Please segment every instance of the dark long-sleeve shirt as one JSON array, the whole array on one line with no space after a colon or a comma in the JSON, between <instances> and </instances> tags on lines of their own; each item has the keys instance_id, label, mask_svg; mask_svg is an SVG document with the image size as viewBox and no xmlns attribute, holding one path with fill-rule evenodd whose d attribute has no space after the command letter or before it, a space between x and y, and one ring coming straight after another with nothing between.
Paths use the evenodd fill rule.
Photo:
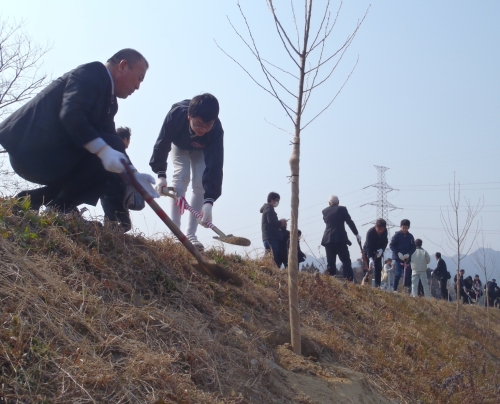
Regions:
<instances>
[{"instance_id":1,"label":"dark long-sleeve shirt","mask_svg":"<svg viewBox=\"0 0 500 404\"><path fill-rule=\"evenodd\" d=\"M387 229L384 229L383 233L379 235L377 232L375 227L371 227L368 231L366 235L366 239L363 248L365 253L368 258L375 258L378 250L380 249L384 252L388 244L388 234Z\"/></svg>"},{"instance_id":2,"label":"dark long-sleeve shirt","mask_svg":"<svg viewBox=\"0 0 500 404\"><path fill-rule=\"evenodd\" d=\"M397 231L392 238L390 244L390 248L392 251L392 259L399 260L398 253L400 253L404 255L409 254L408 263L411 261L411 255L415 252L416 248L415 242L414 238L412 234L408 232L405 234L401 231Z\"/></svg>"},{"instance_id":3,"label":"dark long-sleeve shirt","mask_svg":"<svg viewBox=\"0 0 500 404\"><path fill-rule=\"evenodd\" d=\"M166 117L157 140L155 144L152 156L150 160L150 165L153 171L160 177L166 178L167 158L173 143L182 150L203 150L205 163L205 169L203 175L202 182L205 193L204 195L205 199L210 199L214 201L220 196L222 191L224 153L223 144L223 138L224 132L220 120L216 118L213 128L203 136L197 136L191 129L188 118L188 107L191 100L184 100L173 105Z\"/></svg>"}]
</instances>

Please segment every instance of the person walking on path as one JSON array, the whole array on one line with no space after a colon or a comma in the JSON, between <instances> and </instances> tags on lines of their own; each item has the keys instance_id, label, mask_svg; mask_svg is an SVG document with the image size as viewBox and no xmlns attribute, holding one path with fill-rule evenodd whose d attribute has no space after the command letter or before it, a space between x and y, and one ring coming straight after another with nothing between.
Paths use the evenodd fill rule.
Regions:
<instances>
[{"instance_id":1,"label":"person walking on path","mask_svg":"<svg viewBox=\"0 0 500 404\"><path fill-rule=\"evenodd\" d=\"M422 239L416 239L415 242L416 247L415 251L411 256L412 282L412 297L418 297L418 292L419 280L423 288L424 296L430 299L431 295L428 282L427 273L427 266L430 262L430 257L428 253L422 247Z\"/></svg>"},{"instance_id":2,"label":"person walking on path","mask_svg":"<svg viewBox=\"0 0 500 404\"><path fill-rule=\"evenodd\" d=\"M441 253L436 251L435 256L437 261L437 265L431 275L435 277L438 281L440 286L441 295L444 300L450 301L452 300L447 288L448 284L448 280L451 279L451 274L448 272L446 263L441 257Z\"/></svg>"},{"instance_id":3,"label":"person walking on path","mask_svg":"<svg viewBox=\"0 0 500 404\"><path fill-rule=\"evenodd\" d=\"M371 228L367 231L365 242L363 248L366 256L369 260L369 270L374 269L375 287L380 287L381 282L382 262L383 254L388 244L388 237L386 221L383 219L377 219L375 226Z\"/></svg>"},{"instance_id":4,"label":"person walking on path","mask_svg":"<svg viewBox=\"0 0 500 404\"><path fill-rule=\"evenodd\" d=\"M415 252L416 248L413 235L409 233L410 223L409 219L403 219L400 223L401 230L396 232L392 238L390 244L390 248L392 251L392 257L395 264L395 276L393 288L393 292L397 292L400 278L405 275L403 282L409 293L411 292L411 270L410 266L411 260L411 255Z\"/></svg>"},{"instance_id":5,"label":"person walking on path","mask_svg":"<svg viewBox=\"0 0 500 404\"><path fill-rule=\"evenodd\" d=\"M178 197L185 197L190 181L192 188L192 195L190 203L194 210L201 212L202 219L198 219L193 215L189 215L186 236L192 244L200 250L204 249L203 245L198 239L196 235L198 223L207 228L207 222L212 222L212 208L214 203L220 196L222 192L224 150L223 145L224 132L219 117L219 104L217 99L211 94L206 93L180 102L173 105L166 117L154 147L150 163L151 168L158 176L155 187L160 194L168 193L166 174L168 156L170 152L174 171L172 185ZM182 209L172 199L171 212L171 218L178 228L181 224Z\"/></svg>"},{"instance_id":6,"label":"person walking on path","mask_svg":"<svg viewBox=\"0 0 500 404\"><path fill-rule=\"evenodd\" d=\"M280 247L282 236L281 228L283 224L281 220L280 221L274 209L279 205L280 199L280 195L275 192L270 192L267 198L267 202L261 207L260 211L262 215L261 227L262 231L262 238L266 255L272 252L274 261L279 269L282 263L281 259L282 257Z\"/></svg>"},{"instance_id":7,"label":"person walking on path","mask_svg":"<svg viewBox=\"0 0 500 404\"><path fill-rule=\"evenodd\" d=\"M123 49L111 57L106 64L95 62L84 64L56 79L36 96L11 115L0 124L0 143L8 153L13 170L23 179L44 186L40 188L20 192L16 197L29 197L31 201L30 209L38 210L43 204L63 213L77 211L77 206L84 203L95 206L105 192L108 181L120 182L118 174L124 171L123 160L131 164L125 153L124 143L116 134L114 117L118 109L117 98L125 99L139 89L149 66L145 58L138 52L132 49ZM137 173L134 168L136 180L154 197L159 196L152 187L154 180L150 175Z\"/></svg>"},{"instance_id":8,"label":"person walking on path","mask_svg":"<svg viewBox=\"0 0 500 404\"><path fill-rule=\"evenodd\" d=\"M327 260L327 273L333 277L336 273L336 260L337 254L343 266L343 276L349 281L353 281L353 271L348 246L352 245L347 236L345 228L345 222L356 237L359 243L361 243L361 237L358 232L356 227L349 214L347 208L343 206L339 206L339 200L337 196L333 195L329 198L329 206L322 211L323 219L326 224L326 228L321 243L325 248Z\"/></svg>"}]
</instances>

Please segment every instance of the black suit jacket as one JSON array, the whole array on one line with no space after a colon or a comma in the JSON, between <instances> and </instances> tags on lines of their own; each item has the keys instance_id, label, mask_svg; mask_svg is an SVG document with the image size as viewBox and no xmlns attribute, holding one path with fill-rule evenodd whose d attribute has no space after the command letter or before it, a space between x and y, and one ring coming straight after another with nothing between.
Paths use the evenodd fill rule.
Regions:
<instances>
[{"instance_id":1,"label":"black suit jacket","mask_svg":"<svg viewBox=\"0 0 500 404\"><path fill-rule=\"evenodd\" d=\"M445 261L441 258L440 258L437 263L437 265L434 271L438 279L445 279L447 275L447 266Z\"/></svg>"},{"instance_id":2,"label":"black suit jacket","mask_svg":"<svg viewBox=\"0 0 500 404\"><path fill-rule=\"evenodd\" d=\"M102 137L102 133L115 134L114 116L118 110L116 98L112 93L112 81L106 68L101 62L93 62L78 67L55 80L35 97L0 124L0 143L9 153L13 167L20 176L32 182L48 185L64 177L85 158L89 158L89 152L81 146L98 137Z\"/></svg>"},{"instance_id":3,"label":"black suit jacket","mask_svg":"<svg viewBox=\"0 0 500 404\"><path fill-rule=\"evenodd\" d=\"M375 258L378 250L382 249L384 253L386 249L388 244L388 233L386 228L380 236L376 231L376 227L371 227L368 231L366 235L366 239L363 248L365 253L368 258Z\"/></svg>"},{"instance_id":4,"label":"black suit jacket","mask_svg":"<svg viewBox=\"0 0 500 404\"><path fill-rule=\"evenodd\" d=\"M353 233L357 236L358 232L357 229L348 212L346 207L335 205L322 210L324 222L326 223L326 227L321 244L324 246L333 243L344 243L349 245L353 244L348 239L344 224L347 223Z\"/></svg>"}]
</instances>

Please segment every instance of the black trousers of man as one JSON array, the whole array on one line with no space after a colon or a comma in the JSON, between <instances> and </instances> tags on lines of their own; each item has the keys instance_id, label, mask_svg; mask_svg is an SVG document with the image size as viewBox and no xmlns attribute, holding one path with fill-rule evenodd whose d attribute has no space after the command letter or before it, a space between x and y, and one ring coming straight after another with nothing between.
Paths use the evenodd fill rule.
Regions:
<instances>
[{"instance_id":1,"label":"black trousers of man","mask_svg":"<svg viewBox=\"0 0 500 404\"><path fill-rule=\"evenodd\" d=\"M376 258L375 256L374 263L374 271L375 287L380 287L381 283L382 263L382 257Z\"/></svg>"},{"instance_id":2,"label":"black trousers of man","mask_svg":"<svg viewBox=\"0 0 500 404\"><path fill-rule=\"evenodd\" d=\"M330 275L334 276L336 273L336 260L337 254L343 266L343 276L349 281L353 281L353 273L349 250L347 244L343 243L330 243L324 246L325 248L327 260L327 270Z\"/></svg>"},{"instance_id":3,"label":"black trousers of man","mask_svg":"<svg viewBox=\"0 0 500 404\"><path fill-rule=\"evenodd\" d=\"M76 165L66 172L61 172L60 178L53 180L44 178L43 168L33 167L30 163L29 156L25 156L21 159L14 154L10 154L11 164L15 172L25 179L46 186L36 189L23 191L16 195L17 198L29 196L31 200L31 208L37 210L43 205L54 206L64 212L72 211L79 205L85 203L95 206L100 197L106 194L106 190L109 184L116 182L116 186L112 186L112 190L125 186L117 184L122 180L118 175L105 170L100 159L96 156L83 150L81 157ZM117 135L100 133L106 143L116 150L125 153L125 147L123 142ZM111 210L123 211L123 206L110 207Z\"/></svg>"},{"instance_id":4,"label":"black trousers of man","mask_svg":"<svg viewBox=\"0 0 500 404\"><path fill-rule=\"evenodd\" d=\"M452 300L449 294L447 287L447 279L438 279L441 292L441 295L444 300L450 301Z\"/></svg>"}]
</instances>

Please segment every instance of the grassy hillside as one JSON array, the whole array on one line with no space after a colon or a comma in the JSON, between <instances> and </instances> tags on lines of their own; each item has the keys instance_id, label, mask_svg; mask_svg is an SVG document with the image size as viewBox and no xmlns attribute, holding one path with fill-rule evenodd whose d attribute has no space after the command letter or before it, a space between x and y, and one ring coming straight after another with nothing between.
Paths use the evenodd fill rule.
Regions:
<instances>
[{"instance_id":1,"label":"grassy hillside","mask_svg":"<svg viewBox=\"0 0 500 404\"><path fill-rule=\"evenodd\" d=\"M209 279L193 270L189 264L190 258L182 246L169 239L151 240L138 235L126 235L76 217L39 216L10 200L0 200L0 403L392 403L497 403L500 392L499 360L500 312L492 309L490 326L486 325L484 307L464 307L460 335L455 334L455 306L443 301L419 299L345 283L322 275L300 274L300 298L304 356L297 357L289 348L287 281L285 272L272 268L271 262L250 260L237 255L225 255L223 249L207 251L210 258L238 273L245 281L244 288L238 289Z\"/></svg>"}]
</instances>

